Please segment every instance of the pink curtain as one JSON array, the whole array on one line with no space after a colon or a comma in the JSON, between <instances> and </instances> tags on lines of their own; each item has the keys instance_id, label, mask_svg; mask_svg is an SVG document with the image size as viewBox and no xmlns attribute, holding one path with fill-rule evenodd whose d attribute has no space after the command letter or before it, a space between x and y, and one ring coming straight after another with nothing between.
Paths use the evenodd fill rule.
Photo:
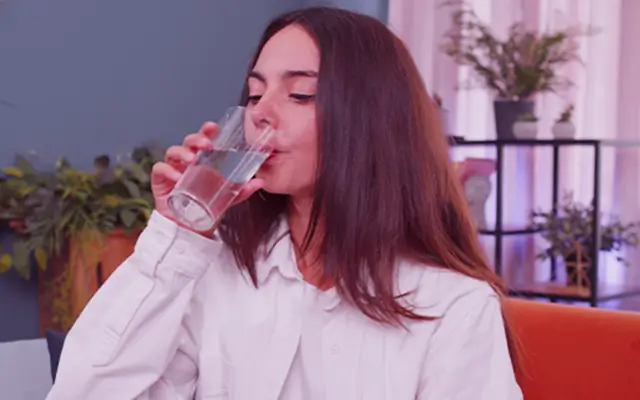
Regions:
<instances>
[{"instance_id":1,"label":"pink curtain","mask_svg":"<svg viewBox=\"0 0 640 400\"><path fill-rule=\"evenodd\" d=\"M547 30L579 24L599 28L599 34L581 39L581 54L585 65L572 65L562 72L574 78L575 87L563 93L540 95L536 99L540 138L551 138L551 126L567 103L575 104L574 121L578 138L589 138L640 143L640 48L637 41L640 35L640 0L466 0L481 18L490 23L496 33L504 34L511 23L521 21L533 29ZM492 97L487 90L456 90L460 82L464 82L469 73L468 68L455 66L439 49L442 35L449 25L449 10L439 7L441 0L389 0L389 27L404 41L414 56L429 90L439 94L449 112L451 131L468 139L487 139L495 137ZM505 157L504 215L508 224L524 224L530 208L551 208L551 150L539 149L532 152L512 152ZM640 220L639 190L640 147L606 147L602 159L600 200L604 217L612 214L629 221ZM590 149L562 149L561 156L561 192L572 191L576 199L585 203L591 200L593 193L593 153ZM633 264L627 269L609 258L601 270L601 280L613 283L640 283L640 252L630 251L627 257ZM536 241L513 242L502 259L513 264L522 264L545 245ZM492 149L456 149L454 157L493 157ZM540 266L518 273L519 278L542 279L547 278L548 268ZM495 199L491 199L486 208L491 219ZM528 159L529 170L516 160L518 156ZM487 242L487 250L492 253L492 244Z\"/></svg>"}]
</instances>

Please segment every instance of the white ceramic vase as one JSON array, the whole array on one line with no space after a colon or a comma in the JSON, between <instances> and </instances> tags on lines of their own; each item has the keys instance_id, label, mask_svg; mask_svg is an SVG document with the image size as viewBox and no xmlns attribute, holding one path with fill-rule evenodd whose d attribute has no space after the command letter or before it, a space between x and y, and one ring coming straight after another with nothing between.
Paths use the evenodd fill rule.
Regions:
<instances>
[{"instance_id":1,"label":"white ceramic vase","mask_svg":"<svg viewBox=\"0 0 640 400\"><path fill-rule=\"evenodd\" d=\"M516 121L513 126L513 132L514 136L518 139L535 139L537 136L537 121Z\"/></svg>"},{"instance_id":2,"label":"white ceramic vase","mask_svg":"<svg viewBox=\"0 0 640 400\"><path fill-rule=\"evenodd\" d=\"M575 127L571 121L564 121L562 122L557 122L553 124L552 130L553 136L557 139L575 139Z\"/></svg>"}]
</instances>

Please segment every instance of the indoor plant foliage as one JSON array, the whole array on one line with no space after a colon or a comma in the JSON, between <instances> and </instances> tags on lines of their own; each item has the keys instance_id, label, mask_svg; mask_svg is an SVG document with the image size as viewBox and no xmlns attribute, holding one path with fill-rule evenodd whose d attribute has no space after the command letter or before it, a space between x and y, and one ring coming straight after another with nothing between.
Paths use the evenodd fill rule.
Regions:
<instances>
[{"instance_id":1,"label":"indoor plant foliage","mask_svg":"<svg viewBox=\"0 0 640 400\"><path fill-rule=\"evenodd\" d=\"M533 229L538 230L549 245L544 251L537 255L541 260L560 257L565 259L575 257L575 251L577 244L585 249L588 254L593 252L593 222L594 210L592 204L587 206L573 201L573 195L567 194L562 203L558 205L556 215L551 211L534 211L531 215ZM637 247L639 243L638 228L640 226L639 222L624 223L617 219L612 219L607 223L601 223L600 232L600 246L599 251L620 253L626 247ZM628 266L627 261L619 253L615 259Z\"/></svg>"},{"instance_id":2,"label":"indoor plant foliage","mask_svg":"<svg viewBox=\"0 0 640 400\"><path fill-rule=\"evenodd\" d=\"M570 139L574 138L575 134L575 127L573 124L572 119L574 107L573 104L569 104L563 111L559 117L555 122L552 128L552 132L555 138L560 139Z\"/></svg>"},{"instance_id":3,"label":"indoor plant foliage","mask_svg":"<svg viewBox=\"0 0 640 400\"><path fill-rule=\"evenodd\" d=\"M68 330L98 287L132 251L138 234L146 223L154 206L150 185L151 166L162 157L162 149L138 148L131 153L130 161L111 168L106 175L97 169L92 173L73 168L64 158L60 158L52 171L38 171L23 157L17 157L15 165L4 169L4 179L0 184L3 217L13 229L10 244L0 251L0 273L13 268L25 279L31 279L31 265L37 264L39 322L41 335L47 329Z\"/></svg>"},{"instance_id":4,"label":"indoor plant foliage","mask_svg":"<svg viewBox=\"0 0 640 400\"><path fill-rule=\"evenodd\" d=\"M479 86L489 89L495 96L494 106L496 115L496 125L498 138L512 138L511 128L518 115L534 112L533 96L538 93L559 91L572 85L571 80L558 74L562 66L575 62L580 62L578 37L593 33L593 29L584 29L577 27L547 32L528 30L522 22L516 22L509 27L506 37L498 37L487 24L483 22L469 6L460 0L450 0L443 3L453 8L451 15L451 27L445 34L441 49L458 64L470 67L472 73L468 86L473 87Z\"/></svg>"},{"instance_id":5,"label":"indoor plant foliage","mask_svg":"<svg viewBox=\"0 0 640 400\"><path fill-rule=\"evenodd\" d=\"M103 235L118 227L133 229L144 226L153 208L149 177L153 161L149 153L136 161L115 167L116 179L108 184L99 184L95 174L73 168L64 158L59 158L53 171L38 171L23 157L17 157L15 165L4 169L5 180L2 184L5 193L11 193L4 201L8 207L4 210L21 229L17 229L14 236L12 254L1 255L5 264L9 263L27 280L30 276L30 267L32 257L40 269L46 269L48 259L60 255L66 242L71 238L77 237L89 242L100 241Z\"/></svg>"},{"instance_id":6,"label":"indoor plant foliage","mask_svg":"<svg viewBox=\"0 0 640 400\"><path fill-rule=\"evenodd\" d=\"M460 6L451 13L452 27L446 32L442 50L459 64L470 66L475 76L476 83L491 90L500 99L510 100L527 99L540 92L553 92L573 84L569 79L558 74L558 69L566 64L580 61L578 38L593 31L575 27L564 30L545 32L527 30L522 22L516 22L509 27L506 38L500 38L494 34L489 25L484 23L471 8L459 1L449 1L444 4Z\"/></svg>"}]
</instances>

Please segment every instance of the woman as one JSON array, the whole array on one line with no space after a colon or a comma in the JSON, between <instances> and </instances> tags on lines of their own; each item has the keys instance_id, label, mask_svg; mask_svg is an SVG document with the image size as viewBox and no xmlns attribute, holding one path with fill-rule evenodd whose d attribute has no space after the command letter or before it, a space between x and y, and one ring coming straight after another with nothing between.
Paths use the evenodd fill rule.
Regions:
<instances>
[{"instance_id":1,"label":"woman","mask_svg":"<svg viewBox=\"0 0 640 400\"><path fill-rule=\"evenodd\" d=\"M134 252L90 302L68 336L51 399L155 399L348 399L466 399L509 400L522 398L514 376L502 315L499 282L485 261L447 154L447 145L418 72L404 46L382 23L361 15L329 8L313 8L285 14L268 25L249 71L242 99L258 123L271 125L278 130L274 154L245 187L215 234L190 232L174 223L165 198L198 149L210 148L216 124L206 123L198 133L187 136L182 147L169 148L165 162L155 166L152 180L157 207Z\"/></svg>"}]
</instances>

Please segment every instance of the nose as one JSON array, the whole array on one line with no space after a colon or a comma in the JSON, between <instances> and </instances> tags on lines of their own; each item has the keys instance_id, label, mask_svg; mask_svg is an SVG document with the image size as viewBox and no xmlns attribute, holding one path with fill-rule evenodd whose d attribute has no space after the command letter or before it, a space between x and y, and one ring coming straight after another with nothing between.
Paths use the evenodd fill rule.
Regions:
<instances>
[{"instance_id":1,"label":"nose","mask_svg":"<svg viewBox=\"0 0 640 400\"><path fill-rule=\"evenodd\" d=\"M276 112L274 107L268 100L263 98L256 105L252 107L251 112L251 116L253 124L260 129L263 129L267 127L277 130L278 121Z\"/></svg>"}]
</instances>

